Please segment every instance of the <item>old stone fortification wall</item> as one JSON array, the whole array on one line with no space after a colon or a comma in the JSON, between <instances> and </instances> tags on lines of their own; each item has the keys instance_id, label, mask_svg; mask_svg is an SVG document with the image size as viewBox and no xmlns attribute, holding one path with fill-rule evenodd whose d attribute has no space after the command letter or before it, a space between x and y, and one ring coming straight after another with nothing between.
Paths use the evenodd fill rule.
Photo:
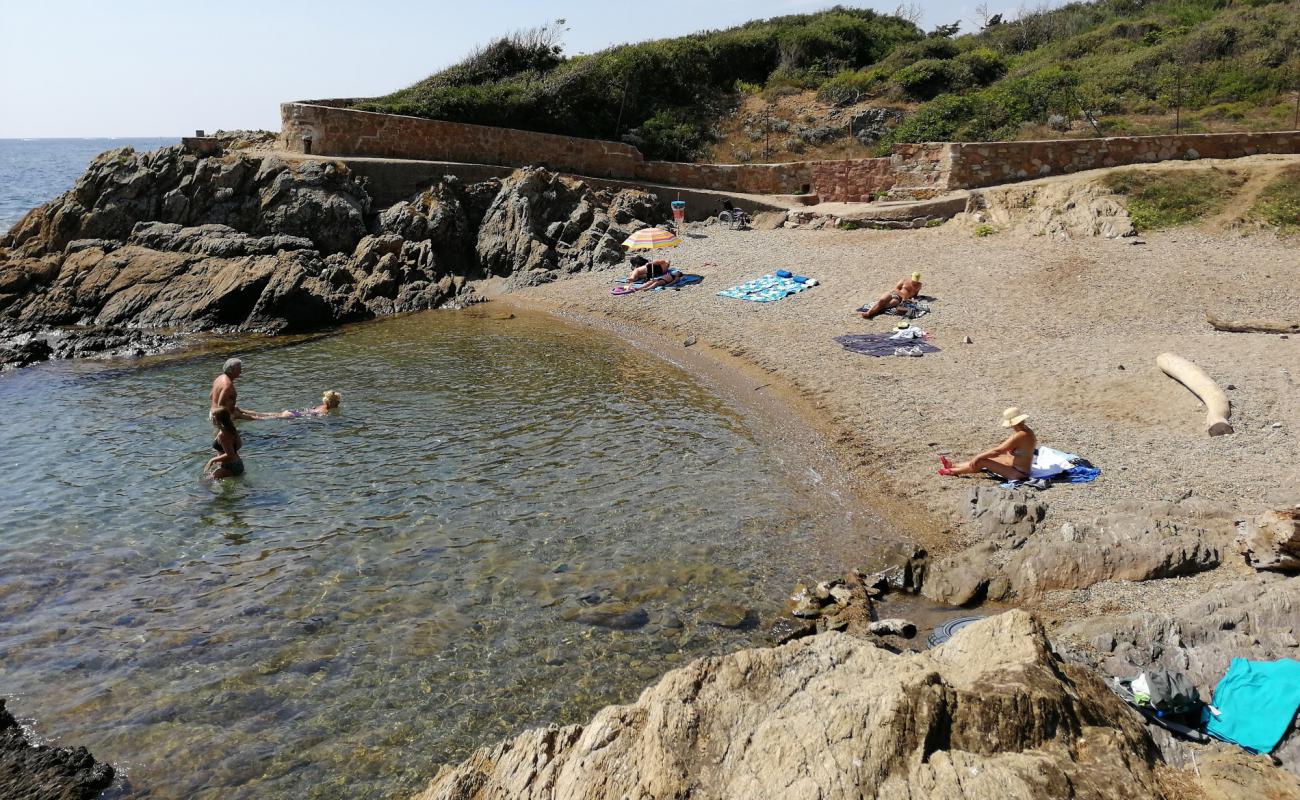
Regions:
<instances>
[{"instance_id":1,"label":"old stone fortification wall","mask_svg":"<svg viewBox=\"0 0 1300 800\"><path fill-rule=\"evenodd\" d=\"M973 188L1106 167L1180 159L1217 158L1235 158L1262 153L1300 153L1300 130L1260 133L1195 134L1170 136L1119 137L1095 139L948 144L951 156L944 188Z\"/></svg>"},{"instance_id":2,"label":"old stone fortification wall","mask_svg":"<svg viewBox=\"0 0 1300 800\"><path fill-rule=\"evenodd\" d=\"M812 183L821 200L828 202L870 202L877 194L888 191L895 185L897 178L891 157L866 159L812 162Z\"/></svg>"},{"instance_id":3,"label":"old stone fortification wall","mask_svg":"<svg viewBox=\"0 0 1300 800\"><path fill-rule=\"evenodd\" d=\"M358 157L400 158L516 166L543 165L556 170L603 177L633 177L644 158L636 148L618 143L501 128L456 123L405 116L359 111L325 104L341 101L323 101L310 104L288 103L281 105L282 127L280 144L286 150L304 152L308 140L312 154Z\"/></svg>"},{"instance_id":4,"label":"old stone fortification wall","mask_svg":"<svg viewBox=\"0 0 1300 800\"><path fill-rule=\"evenodd\" d=\"M828 202L864 202L884 192L892 199L927 198L952 190L980 187L1104 167L1177 159L1233 158L1260 153L1300 153L1300 131L979 143L896 144L888 158L736 165L698 164L646 161L636 148L626 144L533 132L360 111L346 107L355 100L323 100L282 104L281 147L301 153L310 139L310 153L329 156L390 158L510 166L540 165L571 174L742 194L770 195L803 193L810 188Z\"/></svg>"}]
</instances>

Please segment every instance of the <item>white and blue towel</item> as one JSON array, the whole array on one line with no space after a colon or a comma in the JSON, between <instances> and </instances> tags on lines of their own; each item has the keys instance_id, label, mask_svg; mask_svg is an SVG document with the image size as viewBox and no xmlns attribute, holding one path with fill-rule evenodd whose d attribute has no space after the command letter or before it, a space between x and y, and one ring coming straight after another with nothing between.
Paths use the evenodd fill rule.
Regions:
<instances>
[{"instance_id":1,"label":"white and blue towel","mask_svg":"<svg viewBox=\"0 0 1300 800\"><path fill-rule=\"evenodd\" d=\"M767 274L758 279L719 291L716 295L755 302L772 302L802 291L810 287L806 283L802 283L789 278L784 278L771 274Z\"/></svg>"}]
</instances>

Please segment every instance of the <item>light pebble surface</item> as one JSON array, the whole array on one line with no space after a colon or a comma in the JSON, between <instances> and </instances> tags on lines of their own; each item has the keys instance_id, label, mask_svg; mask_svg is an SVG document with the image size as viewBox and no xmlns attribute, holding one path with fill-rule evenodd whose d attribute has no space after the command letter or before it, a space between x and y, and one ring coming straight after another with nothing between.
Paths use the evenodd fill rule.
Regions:
<instances>
[{"instance_id":1,"label":"light pebble surface","mask_svg":"<svg viewBox=\"0 0 1300 800\"><path fill-rule=\"evenodd\" d=\"M924 523L892 518L938 553L969 542L958 513L976 479L938 477L938 453L961 459L999 442L1006 432L998 425L1003 408L1017 404L1027 412L1041 444L1086 456L1104 472L1092 485L1056 485L1045 493L1051 526L1104 514L1118 502L1177 500L1187 492L1245 515L1262 511L1283 491L1300 486L1297 434L1300 430L1300 336L1214 332L1205 319L1206 310L1227 318L1294 319L1300 317L1300 242L1267 235L1212 234L1191 227L1145 236L1143 244L1094 238L1063 240L1009 233L977 238L968 227L953 224L916 231L826 230L735 231L699 224L688 227L683 245L666 253L677 267L706 276L704 284L684 289L612 297L608 290L624 268L576 275L522 292L521 298L553 309L609 318L659 331L670 349L692 337L768 372L804 396L830 426L845 470L871 503L929 512ZM870 358L843 350L834 336L893 329L898 317L863 320L853 312L915 270L923 273L923 293L935 296L934 312L916 322L943 351L920 358ZM1206 434L1204 409L1194 395L1157 369L1155 357L1166 350L1192 360L1229 391L1235 435L1212 438ZM774 303L752 303L716 296L717 291L780 268L817 278L821 285Z\"/></svg>"}]
</instances>

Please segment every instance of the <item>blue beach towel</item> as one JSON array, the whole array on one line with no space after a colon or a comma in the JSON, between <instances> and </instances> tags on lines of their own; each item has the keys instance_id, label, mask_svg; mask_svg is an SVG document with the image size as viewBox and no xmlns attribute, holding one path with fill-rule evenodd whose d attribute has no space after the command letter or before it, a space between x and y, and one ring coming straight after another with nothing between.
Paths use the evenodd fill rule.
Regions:
<instances>
[{"instance_id":1,"label":"blue beach towel","mask_svg":"<svg viewBox=\"0 0 1300 800\"><path fill-rule=\"evenodd\" d=\"M703 276L696 274L683 274L678 280L671 284L657 287L653 290L657 292L667 289L675 290L700 283L704 280Z\"/></svg>"},{"instance_id":2,"label":"blue beach towel","mask_svg":"<svg viewBox=\"0 0 1300 800\"><path fill-rule=\"evenodd\" d=\"M1216 716L1207 707L1203 712L1207 733L1221 740L1236 744L1254 753L1269 754L1282 739L1300 707L1300 660L1286 659L1270 662L1253 662L1243 658L1233 658L1227 671L1214 690L1213 705L1220 713Z\"/></svg>"},{"instance_id":3,"label":"blue beach towel","mask_svg":"<svg viewBox=\"0 0 1300 800\"><path fill-rule=\"evenodd\" d=\"M1031 470L1031 481L1050 480L1054 482L1079 483L1087 483L1095 481L1102 471L1095 467L1087 460L1075 454L1060 451L1050 447L1040 446L1035 452ZM1017 481L1004 482L1000 488L1016 488L1027 481ZM1035 488L1045 488L1045 485Z\"/></svg>"},{"instance_id":4,"label":"blue beach towel","mask_svg":"<svg viewBox=\"0 0 1300 800\"><path fill-rule=\"evenodd\" d=\"M782 277L772 274L767 274L758 279L719 291L716 295L755 302L773 302L789 295L798 293L810 287L806 284L795 280L791 277Z\"/></svg>"}]
</instances>

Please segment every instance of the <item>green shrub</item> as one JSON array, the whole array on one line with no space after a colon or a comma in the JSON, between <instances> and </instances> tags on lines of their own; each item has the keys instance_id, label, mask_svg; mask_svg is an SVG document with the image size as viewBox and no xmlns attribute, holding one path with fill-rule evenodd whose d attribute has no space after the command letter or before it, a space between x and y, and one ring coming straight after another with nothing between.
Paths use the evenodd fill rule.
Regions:
<instances>
[{"instance_id":1,"label":"green shrub","mask_svg":"<svg viewBox=\"0 0 1300 800\"><path fill-rule=\"evenodd\" d=\"M710 143L711 137L707 128L685 110L678 109L660 111L640 125L632 134L638 141L638 146L649 158L671 161L692 161Z\"/></svg>"},{"instance_id":2,"label":"green shrub","mask_svg":"<svg viewBox=\"0 0 1300 800\"><path fill-rule=\"evenodd\" d=\"M929 100L943 94L963 89L971 85L972 78L970 69L956 60L924 59L903 68L894 74L893 81L908 97L921 100Z\"/></svg>"},{"instance_id":3,"label":"green shrub","mask_svg":"<svg viewBox=\"0 0 1300 800\"><path fill-rule=\"evenodd\" d=\"M1151 172L1139 170L1127 170L1110 173L1105 179L1106 185L1113 191L1126 197L1130 217L1137 230L1154 230L1193 222L1205 216L1236 190L1244 180L1235 173L1212 169L1204 171L1167 171Z\"/></svg>"},{"instance_id":4,"label":"green shrub","mask_svg":"<svg viewBox=\"0 0 1300 800\"><path fill-rule=\"evenodd\" d=\"M996 234L998 232L997 229L990 225L986 224L979 224L974 230L974 235L981 238Z\"/></svg>"},{"instance_id":5,"label":"green shrub","mask_svg":"<svg viewBox=\"0 0 1300 800\"><path fill-rule=\"evenodd\" d=\"M999 79L1005 74L1007 67L1005 59L994 50L987 48L979 48L963 53L956 57L957 63L965 67L975 84L986 85Z\"/></svg>"},{"instance_id":6,"label":"green shrub","mask_svg":"<svg viewBox=\"0 0 1300 800\"><path fill-rule=\"evenodd\" d=\"M867 97L878 82L878 73L868 70L845 70L838 73L819 88L818 100L836 105L845 105L857 102Z\"/></svg>"}]
</instances>

